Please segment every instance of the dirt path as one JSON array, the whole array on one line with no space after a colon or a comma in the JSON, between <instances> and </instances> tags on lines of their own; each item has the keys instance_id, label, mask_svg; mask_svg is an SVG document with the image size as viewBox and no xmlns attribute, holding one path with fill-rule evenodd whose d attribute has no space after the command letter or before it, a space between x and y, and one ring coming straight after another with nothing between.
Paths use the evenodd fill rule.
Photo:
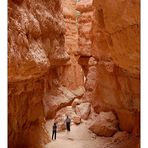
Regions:
<instances>
[{"instance_id":1,"label":"dirt path","mask_svg":"<svg viewBox=\"0 0 148 148\"><path fill-rule=\"evenodd\" d=\"M136 139L128 139L128 141L125 141L121 143L114 143L112 142L113 138L111 137L99 137L94 134L88 130L88 124L87 122L85 123L81 123L80 125L76 126L77 125L72 125L70 134L69 132L68 134L66 131L57 133L57 140L54 140L49 143L44 147L46 148L135 148L136 142L137 144ZM47 131L48 129L50 133L51 132L51 128L53 123L52 121L48 121L46 125Z\"/></svg>"},{"instance_id":2,"label":"dirt path","mask_svg":"<svg viewBox=\"0 0 148 148\"><path fill-rule=\"evenodd\" d=\"M68 134L66 131L58 133L57 134L57 140L54 140L50 143L45 146L45 148L103 148L104 145L111 142L112 138L110 137L108 138L104 137L100 137L96 136L91 132L88 130L88 126L87 123L83 123L77 126L75 125L72 125L70 134L69 132ZM50 132L51 131L51 127L52 123L50 120L47 124L47 128Z\"/></svg>"}]
</instances>

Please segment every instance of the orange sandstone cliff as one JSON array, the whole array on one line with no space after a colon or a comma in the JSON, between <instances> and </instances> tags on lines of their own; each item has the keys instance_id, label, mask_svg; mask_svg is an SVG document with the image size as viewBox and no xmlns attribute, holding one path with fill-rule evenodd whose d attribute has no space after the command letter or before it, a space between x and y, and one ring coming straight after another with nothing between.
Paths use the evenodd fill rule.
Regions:
<instances>
[{"instance_id":1,"label":"orange sandstone cliff","mask_svg":"<svg viewBox=\"0 0 148 148\"><path fill-rule=\"evenodd\" d=\"M67 108L75 108L75 113L71 113L74 117L75 123L80 124L82 119L86 116L85 120L89 119L92 112L95 112L104 118L114 117L119 123L112 135L118 130L130 132L135 136L139 136L140 122L140 0L81 0L77 1L71 0L52 0L48 1L44 0L9 0L8 9L8 66L8 86L9 88L8 95L9 143L10 148L41 148L50 141L50 136L45 127L46 120L56 118L56 114L65 114ZM95 124L93 130L98 130L98 123Z\"/></svg>"},{"instance_id":2,"label":"orange sandstone cliff","mask_svg":"<svg viewBox=\"0 0 148 148\"><path fill-rule=\"evenodd\" d=\"M138 129L139 127L140 101L140 0L134 0L130 1L126 0L121 1L115 0L106 0L108 1L100 0L82 0L77 3L77 10L81 11L81 16L83 19L79 18L79 30L80 34L79 38L79 44L82 49L86 51L87 54L82 54L84 53L81 49L81 56L79 60L81 65L87 67L87 77L85 85L86 90L87 90L84 96L84 99L90 100L96 112L112 110L116 113L119 120L119 125L121 130L125 130L131 132ZM83 48L83 46L87 42L91 43L87 47Z\"/></svg>"},{"instance_id":3,"label":"orange sandstone cliff","mask_svg":"<svg viewBox=\"0 0 148 148\"><path fill-rule=\"evenodd\" d=\"M49 137L44 127L45 121L45 117L43 105L43 99L45 95L46 89L46 81L52 82L51 78L53 69L55 68L51 69L56 65L60 65L65 63L69 60L69 56L64 47L65 39L64 37L65 31L61 6L61 2L58 0L49 0L51 1L41 0L38 1L34 0L27 0L23 1L17 0L9 0L8 9L9 16L8 21L8 35L9 33L8 44L9 49L8 56L8 62L9 66L8 70L9 74L8 80L9 86L8 106L9 105L8 117L9 123L8 122L9 130L9 147L16 148L25 148L29 147L38 148L49 142ZM54 73L52 77L57 77Z\"/></svg>"}]
</instances>

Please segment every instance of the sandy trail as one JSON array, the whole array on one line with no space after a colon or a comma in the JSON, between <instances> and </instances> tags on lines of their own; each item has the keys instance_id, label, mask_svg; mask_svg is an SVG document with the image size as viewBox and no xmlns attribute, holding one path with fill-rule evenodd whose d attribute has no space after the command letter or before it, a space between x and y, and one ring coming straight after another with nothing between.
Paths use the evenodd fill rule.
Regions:
<instances>
[{"instance_id":1,"label":"sandy trail","mask_svg":"<svg viewBox=\"0 0 148 148\"><path fill-rule=\"evenodd\" d=\"M122 143L118 144L112 143L112 137L100 137L96 136L91 132L88 129L88 123L86 122L87 123L82 123L79 125L78 126L74 125L71 126L71 129L70 133L65 132L67 131L57 133L57 140L54 140L49 143L44 147L47 148L132 148L133 143L132 142L133 140L131 139L129 143L129 140L127 145L127 142ZM50 132L51 134L51 126L53 122L49 121L48 122L46 126L48 127L46 127Z\"/></svg>"},{"instance_id":2,"label":"sandy trail","mask_svg":"<svg viewBox=\"0 0 148 148\"><path fill-rule=\"evenodd\" d=\"M88 126L87 123L83 123L79 125L73 125L71 126L71 130L68 134L66 131L57 133L57 139L52 141L45 146L45 148L102 148L102 146L106 143L110 142L112 138L96 137L93 133L88 130ZM47 129L50 130L50 134L51 132L51 123L53 122L48 123L50 124L47 123Z\"/></svg>"}]
</instances>

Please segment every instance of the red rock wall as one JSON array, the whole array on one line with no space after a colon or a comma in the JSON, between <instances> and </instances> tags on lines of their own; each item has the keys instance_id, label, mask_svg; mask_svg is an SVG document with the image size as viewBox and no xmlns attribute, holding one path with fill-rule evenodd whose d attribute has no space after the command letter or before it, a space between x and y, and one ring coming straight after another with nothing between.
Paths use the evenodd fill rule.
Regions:
<instances>
[{"instance_id":1,"label":"red rock wall","mask_svg":"<svg viewBox=\"0 0 148 148\"><path fill-rule=\"evenodd\" d=\"M83 71L81 67L78 63L79 54L78 39L78 21L79 13L76 9L76 1L70 0L62 0L63 13L64 17L65 26L66 30L65 39L65 48L68 53L70 56L70 60L67 65L63 65L65 66L59 68L59 73L61 73L60 81L62 85L63 85L72 90L75 89L76 89L81 86L84 86L84 75Z\"/></svg>"},{"instance_id":2,"label":"red rock wall","mask_svg":"<svg viewBox=\"0 0 148 148\"><path fill-rule=\"evenodd\" d=\"M77 19L76 2L72 0L62 0L61 6L62 6L63 11L62 11L64 18L64 25L66 29L65 36L64 34L65 43L64 48L67 52L69 55L69 61L63 65L53 66L49 73L46 77L47 77L46 84L47 85L44 100L44 106L46 115L46 119L53 118L58 110L67 105L69 105L76 96L73 95L72 91L78 91L80 96L78 97L80 97L84 90L83 88L84 84L84 73L81 67L78 63L78 57L79 59L78 50L78 34ZM53 108L52 112L51 108ZM67 94L66 96L64 95Z\"/></svg>"},{"instance_id":3,"label":"red rock wall","mask_svg":"<svg viewBox=\"0 0 148 148\"><path fill-rule=\"evenodd\" d=\"M77 1L76 8L80 13L78 20L79 25L78 26L78 37L79 53L80 57L78 61L81 66L82 66L85 76L85 86L86 92L83 97L83 99L88 101L92 100L93 96L94 87L96 82L96 73L95 60L94 58L90 58L92 55L92 30L94 18L93 0L82 0L78 2Z\"/></svg>"},{"instance_id":4,"label":"red rock wall","mask_svg":"<svg viewBox=\"0 0 148 148\"><path fill-rule=\"evenodd\" d=\"M93 35L92 40L93 44L92 55L98 60L97 69L97 83L95 92L95 96L93 100L94 107L97 111L101 110L112 109L116 112L119 119L120 124L120 128L123 130L132 131L135 125L139 125L137 118L139 118L140 104L140 42L140 0L122 1L113 1L109 0L105 1L100 1L94 0L93 4L95 12L95 19L92 31Z\"/></svg>"},{"instance_id":5,"label":"red rock wall","mask_svg":"<svg viewBox=\"0 0 148 148\"><path fill-rule=\"evenodd\" d=\"M8 114L8 118L9 138L9 147L12 148L17 147L15 148L26 147L42 147L43 144L49 142L49 139L48 134L44 128L45 121L44 119L43 104L42 100L44 93L44 89L43 91L44 85L44 78L39 77L41 78L36 78L32 79L19 81L15 82L9 82L9 92L8 109L9 107Z\"/></svg>"},{"instance_id":6,"label":"red rock wall","mask_svg":"<svg viewBox=\"0 0 148 148\"><path fill-rule=\"evenodd\" d=\"M140 30L140 1L138 0L132 0L130 1L126 0L122 1L114 0L109 0L105 1L101 0L100 1L94 0L93 4L95 9L95 19L94 24L93 34L95 34L94 38L96 38L96 42L94 39L94 45L97 41L99 45L101 43L100 42L104 40L104 45L102 45L99 49L101 49L100 52L109 52L111 56L115 64L128 71L135 74L139 74L140 66L139 61L140 63L140 34L139 36ZM93 49L94 55L97 55L97 57L101 57L103 55L100 53L98 53L98 50ZM101 48L102 47L104 47L104 50Z\"/></svg>"},{"instance_id":7,"label":"red rock wall","mask_svg":"<svg viewBox=\"0 0 148 148\"><path fill-rule=\"evenodd\" d=\"M9 52L8 50L9 77L9 96L8 100L9 108L9 147L16 148L30 147L37 148L41 147L50 140L44 128L46 108L50 117L53 117L49 105L54 107L54 98L60 99L61 103L55 110L55 113L63 103L68 104L77 96L81 97L85 89L78 90L78 96L68 90L72 91L84 85L86 90L83 99L91 102L96 112L113 110L116 114L119 120L120 129L132 132L136 135L139 133L140 93L140 69L139 65L140 61L139 32L139 7L140 5L138 0L125 0L121 1L117 0L81 0L78 2L71 0L52 0L48 1L44 0L28 0L24 1L16 0L9 0L8 11L9 9L9 26L8 31L9 35L8 42ZM64 101L65 93L67 96ZM70 101L66 100L69 96Z\"/></svg>"},{"instance_id":8,"label":"red rock wall","mask_svg":"<svg viewBox=\"0 0 148 148\"><path fill-rule=\"evenodd\" d=\"M56 67L65 64L69 60L69 56L65 49L64 45L65 41L64 37L65 29L63 23L64 23L62 13L60 0L52 0L48 1L44 0L27 0L23 1L17 0L9 0L8 9L9 15L8 34L9 32L8 45L9 49L8 51L9 77L9 93L8 100L9 108L8 112L9 116L9 124L8 122L9 130L9 147L12 148L28 148L37 148L44 147L43 145L49 141L49 137L46 132L44 128L45 121L45 117L43 105L43 99L47 90L46 85L46 81L53 83L52 77L56 76L50 72Z\"/></svg>"},{"instance_id":9,"label":"red rock wall","mask_svg":"<svg viewBox=\"0 0 148 148\"><path fill-rule=\"evenodd\" d=\"M82 0L79 2L77 2L77 9L81 11L81 15L79 23L79 44L81 56L79 59L81 65L85 65L86 71L86 82L85 84L86 92L83 98L91 101L96 112L111 110L115 111L119 119L121 129L126 130L130 132L139 126L140 97L140 13L139 15L140 8L140 4L139 0L132 0L130 1L126 0L122 1L114 0L106 0L108 1L100 0ZM91 24L88 30L88 25L86 24ZM90 46L87 45L91 42ZM89 29L89 33L85 33L88 31ZM84 15L86 17L81 17Z\"/></svg>"},{"instance_id":10,"label":"red rock wall","mask_svg":"<svg viewBox=\"0 0 148 148\"><path fill-rule=\"evenodd\" d=\"M91 33L93 18L93 11L92 2L94 1L90 0L82 0L78 2L77 1L76 9L81 12L80 13L78 20L79 24L78 29L78 33L79 33L78 37L79 53L81 56L90 57L91 55L92 46Z\"/></svg>"}]
</instances>

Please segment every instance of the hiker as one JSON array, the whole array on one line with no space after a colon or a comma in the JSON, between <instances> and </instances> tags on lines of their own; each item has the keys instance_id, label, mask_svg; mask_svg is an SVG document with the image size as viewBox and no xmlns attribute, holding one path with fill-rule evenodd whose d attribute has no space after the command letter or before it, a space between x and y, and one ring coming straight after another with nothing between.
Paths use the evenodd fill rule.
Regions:
<instances>
[{"instance_id":1,"label":"hiker","mask_svg":"<svg viewBox=\"0 0 148 148\"><path fill-rule=\"evenodd\" d=\"M52 129L52 141L54 137L55 141L56 139L57 126L55 122Z\"/></svg>"},{"instance_id":2,"label":"hiker","mask_svg":"<svg viewBox=\"0 0 148 148\"><path fill-rule=\"evenodd\" d=\"M70 127L71 121L69 117L68 118L68 114L67 117L65 121L66 123L66 127L67 131L70 131Z\"/></svg>"}]
</instances>

